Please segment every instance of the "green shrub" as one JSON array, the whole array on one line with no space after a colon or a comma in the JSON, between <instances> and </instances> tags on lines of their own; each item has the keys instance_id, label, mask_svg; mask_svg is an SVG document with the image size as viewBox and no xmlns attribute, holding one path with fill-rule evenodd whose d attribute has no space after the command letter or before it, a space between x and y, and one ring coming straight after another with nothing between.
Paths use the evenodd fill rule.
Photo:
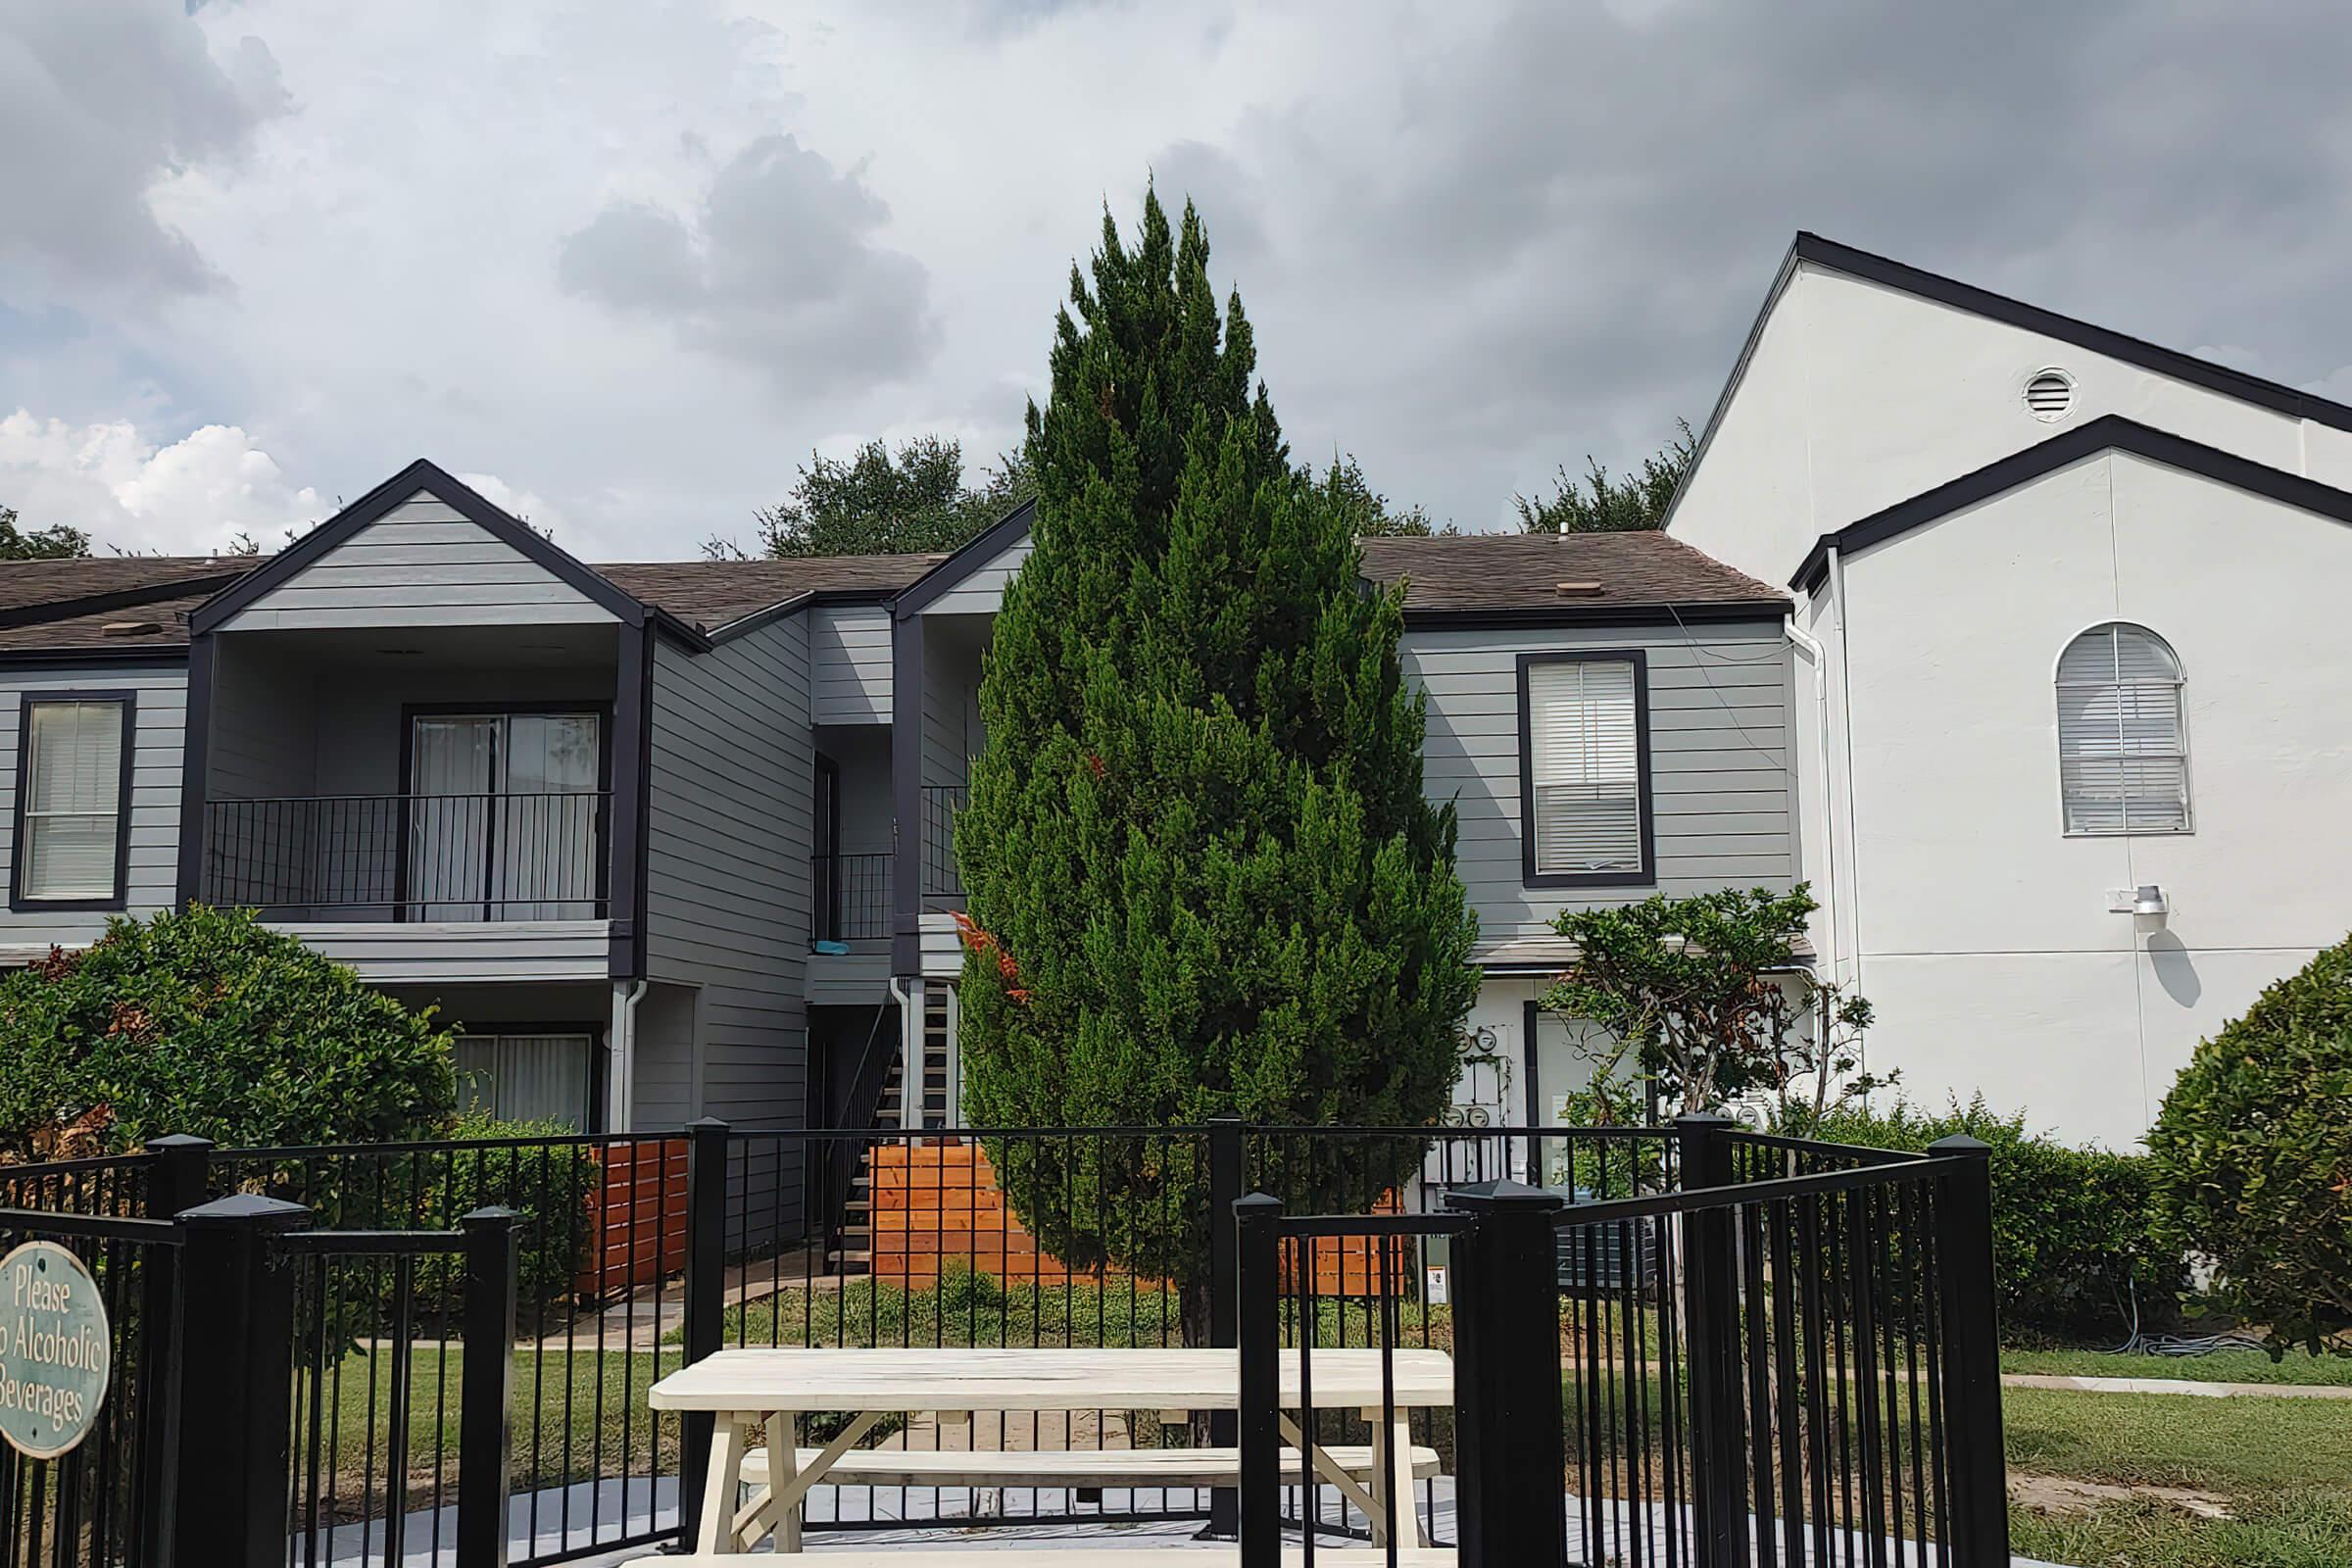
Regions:
<instances>
[{"instance_id":1,"label":"green shrub","mask_svg":"<svg viewBox=\"0 0 2352 1568\"><path fill-rule=\"evenodd\" d=\"M584 1259L591 1236L591 1200L602 1183L601 1169L589 1146L566 1142L505 1147L491 1141L559 1139L572 1130L561 1122L504 1122L476 1112L458 1119L447 1135L455 1143L422 1155L420 1197L414 1224L428 1231L458 1229L465 1214L485 1205L509 1206L522 1214L517 1264L518 1332L529 1334L536 1320L535 1308L566 1297ZM462 1297L463 1257L448 1254L418 1259L413 1298L421 1320L445 1307L454 1315Z\"/></svg>"},{"instance_id":2,"label":"green shrub","mask_svg":"<svg viewBox=\"0 0 2352 1568\"><path fill-rule=\"evenodd\" d=\"M1900 1102L1885 1113L1849 1104L1791 1130L1837 1143L1918 1151L1944 1137L1966 1134L1991 1145L1995 1263L2004 1335L2013 1342L2121 1340L2135 1294L2143 1329L2173 1322L2185 1277L2180 1249L2157 1229L2150 1161L2146 1156L2071 1147L2026 1131L2024 1113L2005 1116L1989 1110L1981 1096L1965 1106L1955 1102L1942 1114L1929 1114Z\"/></svg>"},{"instance_id":3,"label":"green shrub","mask_svg":"<svg viewBox=\"0 0 2352 1568\"><path fill-rule=\"evenodd\" d=\"M2171 1090L2149 1138L2162 1224L2180 1247L2212 1258L2220 1298L2248 1321L2267 1325L2273 1354L2294 1346L2352 1354L2352 938L2267 989L2244 1014L2201 1045Z\"/></svg>"},{"instance_id":4,"label":"green shrub","mask_svg":"<svg viewBox=\"0 0 2352 1568\"><path fill-rule=\"evenodd\" d=\"M21 1159L35 1157L55 1130L103 1105L113 1112L102 1138L110 1148L129 1149L162 1134L191 1134L230 1147L384 1141L430 1135L445 1123L456 1103L451 1034L433 1023L431 1008L415 1013L293 938L262 927L249 911L194 907L142 921L117 916L92 948L0 978L0 1150Z\"/></svg>"}]
</instances>

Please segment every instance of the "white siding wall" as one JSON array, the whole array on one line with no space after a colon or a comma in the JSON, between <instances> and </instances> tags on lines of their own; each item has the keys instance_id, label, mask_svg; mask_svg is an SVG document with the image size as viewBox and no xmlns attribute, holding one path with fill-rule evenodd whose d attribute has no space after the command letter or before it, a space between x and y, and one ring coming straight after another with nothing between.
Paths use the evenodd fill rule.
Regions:
<instances>
[{"instance_id":1,"label":"white siding wall","mask_svg":"<svg viewBox=\"0 0 2352 1568\"><path fill-rule=\"evenodd\" d=\"M13 877L22 705L24 695L63 690L135 692L130 835L127 849L126 912L139 917L175 903L182 747L186 702L185 668L147 666L94 666L85 668L0 669L0 954L57 943L70 947L88 943L104 929L106 912L13 912L5 907L5 891Z\"/></svg>"},{"instance_id":2,"label":"white siding wall","mask_svg":"<svg viewBox=\"0 0 2352 1568\"><path fill-rule=\"evenodd\" d=\"M801 1122L805 1105L807 1024L804 993L810 926L809 858L812 840L809 617L796 614L696 657L662 641L656 644L653 707L647 945L648 978L698 989L696 1048L699 1110L743 1125L774 1126Z\"/></svg>"},{"instance_id":3,"label":"white siding wall","mask_svg":"<svg viewBox=\"0 0 2352 1568\"><path fill-rule=\"evenodd\" d=\"M1454 799L1461 826L1457 862L1480 921L1482 941L1544 934L1560 908L1633 902L1656 892L1681 895L1735 886L1788 887L1795 875L1789 714L1790 655L1778 623L1754 625L1526 631L1408 631L1403 667L1430 695L1424 755L1425 790L1435 800ZM1522 868L1516 659L1523 653L1594 648L1643 649L1647 666L1656 885L1616 888L1526 888Z\"/></svg>"},{"instance_id":4,"label":"white siding wall","mask_svg":"<svg viewBox=\"0 0 2352 1568\"><path fill-rule=\"evenodd\" d=\"M2352 528L2132 457L2098 457L1852 558L1847 564L1856 882L1847 917L1859 926L1861 989L1878 1007L1872 1066L1900 1066L1914 1101L1976 1092L2067 1135L2127 1144L2141 1132L2198 1040L2352 925L2352 838L2340 830L2352 784L2352 628L2340 601L2352 573ZM2118 617L2150 626L2174 646L2184 669L2194 832L2170 835L2068 838L2061 829L2052 676L2059 651L2084 627ZM2153 933L2107 909L2107 891L2159 883L2174 901L2167 926Z\"/></svg>"},{"instance_id":5,"label":"white siding wall","mask_svg":"<svg viewBox=\"0 0 2352 1568\"><path fill-rule=\"evenodd\" d=\"M813 721L822 724L889 724L892 713L892 653L891 612L882 606L815 610L809 613Z\"/></svg>"},{"instance_id":6,"label":"white siding wall","mask_svg":"<svg viewBox=\"0 0 2352 1568\"><path fill-rule=\"evenodd\" d=\"M2043 336L1806 264L1785 291L1672 523L1676 537L1772 583L1785 582L1818 536L2103 415L2115 414L2340 487L2352 487L2352 434L2267 410ZM2076 379L2073 412L2057 423L2035 419L2022 403L2026 379L2053 366Z\"/></svg>"},{"instance_id":7,"label":"white siding wall","mask_svg":"<svg viewBox=\"0 0 2352 1568\"><path fill-rule=\"evenodd\" d=\"M613 615L523 554L427 494L419 493L236 614L224 627L239 630L370 626L482 625L611 622Z\"/></svg>"}]
</instances>

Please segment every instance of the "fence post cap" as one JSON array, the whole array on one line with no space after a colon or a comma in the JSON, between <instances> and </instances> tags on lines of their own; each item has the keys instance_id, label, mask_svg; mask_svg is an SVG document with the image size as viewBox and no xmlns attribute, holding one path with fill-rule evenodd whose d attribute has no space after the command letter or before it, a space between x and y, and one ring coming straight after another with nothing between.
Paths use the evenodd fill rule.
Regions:
<instances>
[{"instance_id":1,"label":"fence post cap","mask_svg":"<svg viewBox=\"0 0 2352 1568\"><path fill-rule=\"evenodd\" d=\"M460 1217L461 1226L471 1229L512 1226L527 1218L522 1212L512 1207L494 1204L478 1207Z\"/></svg>"},{"instance_id":2,"label":"fence post cap","mask_svg":"<svg viewBox=\"0 0 2352 1568\"><path fill-rule=\"evenodd\" d=\"M1211 1126L1241 1125L1244 1119L1238 1115L1229 1112L1209 1115L1205 1120Z\"/></svg>"},{"instance_id":3,"label":"fence post cap","mask_svg":"<svg viewBox=\"0 0 2352 1568\"><path fill-rule=\"evenodd\" d=\"M177 1217L182 1223L203 1227L250 1224L270 1230L289 1230L307 1227L314 1218L313 1211L305 1205L256 1194L235 1194L181 1211Z\"/></svg>"},{"instance_id":4,"label":"fence post cap","mask_svg":"<svg viewBox=\"0 0 2352 1568\"><path fill-rule=\"evenodd\" d=\"M730 1130L730 1123L714 1117L705 1116L688 1124L686 1130L691 1133L726 1132Z\"/></svg>"},{"instance_id":5,"label":"fence post cap","mask_svg":"<svg viewBox=\"0 0 2352 1568\"><path fill-rule=\"evenodd\" d=\"M160 1136L146 1141L142 1147L148 1152L157 1153L183 1151L208 1151L216 1147L215 1141L194 1135L176 1134Z\"/></svg>"},{"instance_id":6,"label":"fence post cap","mask_svg":"<svg viewBox=\"0 0 2352 1568\"><path fill-rule=\"evenodd\" d=\"M1492 1212L1513 1210L1533 1212L1558 1210L1565 1205L1559 1194L1537 1189L1507 1177L1450 1188L1445 1197L1448 1208L1471 1212Z\"/></svg>"},{"instance_id":7,"label":"fence post cap","mask_svg":"<svg viewBox=\"0 0 2352 1568\"><path fill-rule=\"evenodd\" d=\"M1701 1112L1681 1112L1674 1117L1677 1126L1712 1127L1730 1127L1738 1125L1737 1119L1721 1111L1705 1111Z\"/></svg>"},{"instance_id":8,"label":"fence post cap","mask_svg":"<svg viewBox=\"0 0 2352 1568\"><path fill-rule=\"evenodd\" d=\"M1965 1134L1957 1134L1935 1141L1926 1147L1929 1154L1988 1159L1993 1148L1988 1143Z\"/></svg>"},{"instance_id":9,"label":"fence post cap","mask_svg":"<svg viewBox=\"0 0 2352 1568\"><path fill-rule=\"evenodd\" d=\"M1278 1214L1285 1208L1282 1200L1263 1192L1252 1192L1235 1200L1232 1206L1237 1216L1267 1214Z\"/></svg>"}]
</instances>

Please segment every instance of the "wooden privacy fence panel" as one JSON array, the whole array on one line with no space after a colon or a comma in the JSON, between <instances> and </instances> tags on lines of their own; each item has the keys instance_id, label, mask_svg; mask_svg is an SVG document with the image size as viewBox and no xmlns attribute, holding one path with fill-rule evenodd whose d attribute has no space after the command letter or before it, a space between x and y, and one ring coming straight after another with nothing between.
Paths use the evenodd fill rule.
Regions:
<instances>
[{"instance_id":1,"label":"wooden privacy fence panel","mask_svg":"<svg viewBox=\"0 0 2352 1568\"><path fill-rule=\"evenodd\" d=\"M573 1288L583 1299L602 1300L652 1285L656 1281L684 1271L688 1250L688 1144L675 1137L612 1144L598 1152L601 1181L588 1195L588 1235Z\"/></svg>"}]
</instances>

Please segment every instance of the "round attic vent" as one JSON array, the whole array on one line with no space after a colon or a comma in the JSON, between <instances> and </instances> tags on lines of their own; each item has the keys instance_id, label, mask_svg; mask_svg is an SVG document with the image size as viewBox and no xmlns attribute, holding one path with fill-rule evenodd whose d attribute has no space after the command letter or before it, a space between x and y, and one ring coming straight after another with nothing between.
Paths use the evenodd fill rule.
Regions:
<instances>
[{"instance_id":1,"label":"round attic vent","mask_svg":"<svg viewBox=\"0 0 2352 1568\"><path fill-rule=\"evenodd\" d=\"M2075 383L2064 371L2049 368L2036 373L2026 384L2024 397L2028 410L2036 418L2046 422L2053 422L2062 418L2071 411Z\"/></svg>"}]
</instances>

